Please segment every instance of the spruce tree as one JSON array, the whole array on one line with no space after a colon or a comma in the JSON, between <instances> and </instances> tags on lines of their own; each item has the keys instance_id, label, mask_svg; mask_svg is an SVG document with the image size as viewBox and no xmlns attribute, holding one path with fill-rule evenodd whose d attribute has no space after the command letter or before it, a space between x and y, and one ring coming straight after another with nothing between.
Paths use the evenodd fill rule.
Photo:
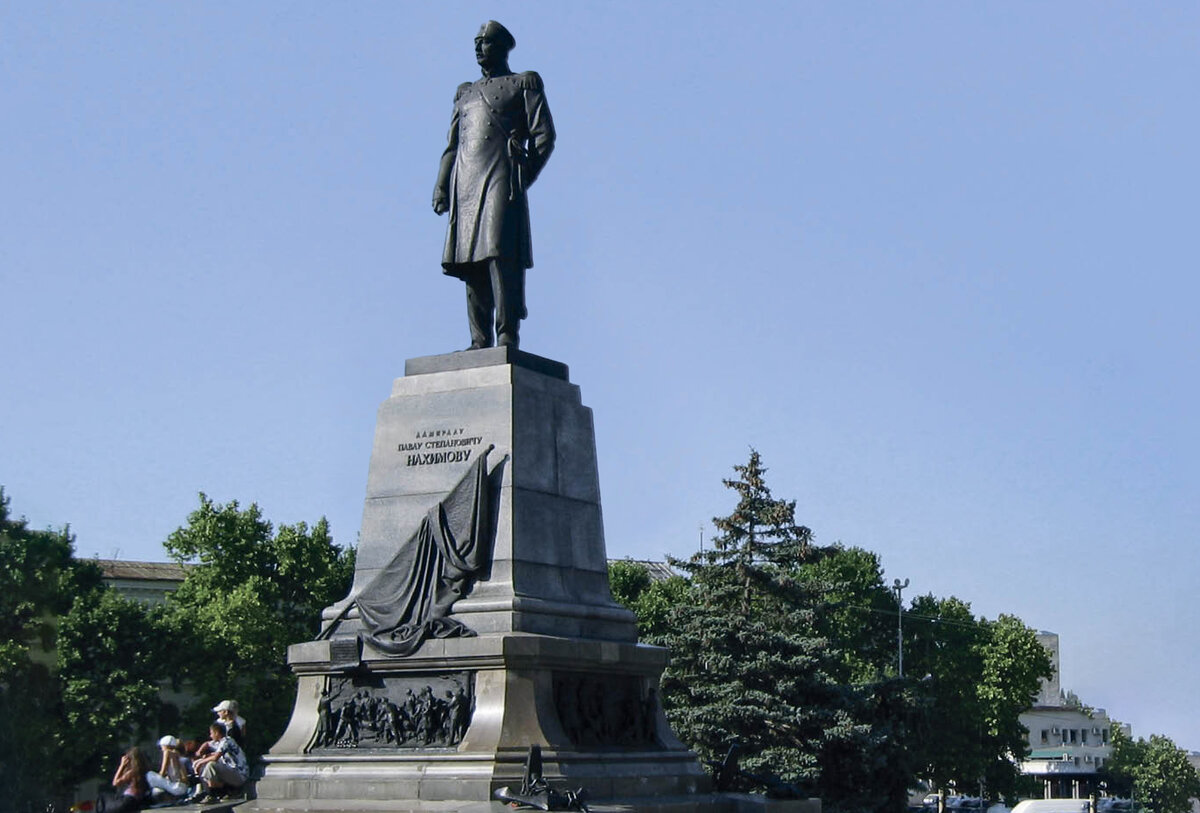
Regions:
<instances>
[{"instance_id":1,"label":"spruce tree","mask_svg":"<svg viewBox=\"0 0 1200 813\"><path fill-rule=\"evenodd\" d=\"M817 554L810 529L795 523L795 502L773 498L765 480L765 471L758 453L752 450L748 463L735 467L736 477L723 482L739 496L732 515L713 519L719 532L710 549L673 564L690 575L690 599L674 608L669 632L654 641L670 648L671 662L662 682L669 717L678 735L706 759L719 760L734 740L743 746L742 768L752 772L773 773L816 794L821 790L822 762L843 749L861 753L861 738L869 735L870 726L860 723L860 703L854 692L837 684L828 641L817 633L814 621L820 599L800 576L800 568Z\"/></svg>"}]
</instances>

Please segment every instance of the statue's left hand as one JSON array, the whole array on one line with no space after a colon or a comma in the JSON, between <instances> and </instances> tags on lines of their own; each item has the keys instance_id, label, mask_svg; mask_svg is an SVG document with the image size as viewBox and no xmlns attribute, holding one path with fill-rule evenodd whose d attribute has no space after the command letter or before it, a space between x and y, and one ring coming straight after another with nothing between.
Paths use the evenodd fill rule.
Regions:
<instances>
[{"instance_id":1,"label":"statue's left hand","mask_svg":"<svg viewBox=\"0 0 1200 813\"><path fill-rule=\"evenodd\" d=\"M435 193L432 204L434 212L439 216L445 214L449 208L447 197L439 192L440 193Z\"/></svg>"}]
</instances>

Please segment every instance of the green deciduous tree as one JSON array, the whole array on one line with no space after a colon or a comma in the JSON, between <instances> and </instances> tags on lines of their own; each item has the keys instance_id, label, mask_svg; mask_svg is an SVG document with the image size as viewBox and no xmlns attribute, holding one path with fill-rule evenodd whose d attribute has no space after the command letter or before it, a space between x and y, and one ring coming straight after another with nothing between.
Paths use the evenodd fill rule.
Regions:
<instances>
[{"instance_id":1,"label":"green deciduous tree","mask_svg":"<svg viewBox=\"0 0 1200 813\"><path fill-rule=\"evenodd\" d=\"M313 638L318 630L321 609L346 596L354 572L354 551L335 546L324 518L310 528L305 522L273 528L255 503L243 510L235 500L221 506L201 493L199 508L165 542L166 549L177 561L194 563L179 590L169 597L162 622L175 644L171 649L184 655L175 665L177 678L187 680L203 700L187 712L184 720L199 733L211 718L210 706L221 698L237 698L248 724L252 752L271 746L287 721L294 698L295 681L285 662L286 646Z\"/></svg>"},{"instance_id":2,"label":"green deciduous tree","mask_svg":"<svg viewBox=\"0 0 1200 813\"><path fill-rule=\"evenodd\" d=\"M641 639L647 642L660 639L667 632L670 614L678 606L688 600L689 582L679 574L655 581L646 566L634 561L623 560L611 562L609 566L609 580L614 599L635 613Z\"/></svg>"},{"instance_id":3,"label":"green deciduous tree","mask_svg":"<svg viewBox=\"0 0 1200 813\"><path fill-rule=\"evenodd\" d=\"M200 508L165 543L176 559L196 561L178 593L156 611L126 599L104 585L97 565L73 558L73 539L67 531L36 531L10 515L8 499L0 489L0 709L0 779L4 803L18 810L40 809L83 779L112 770L114 756L134 743L161 732L160 686L185 683L202 698L188 720L194 733L201 733L210 719L213 700L236 696L255 717L251 735L267 746L282 729L294 697L294 683L284 661L285 646L314 636L322 608L347 594L354 567L353 553L333 545L326 522L272 528L255 506L241 511L236 502L221 507L202 495Z\"/></svg>"},{"instance_id":4,"label":"green deciduous tree","mask_svg":"<svg viewBox=\"0 0 1200 813\"><path fill-rule=\"evenodd\" d=\"M897 599L884 583L879 555L859 548L834 545L823 549L800 568L799 574L822 599L822 611L815 618L822 635L830 641L839 658L838 679L852 683L875 682L897 675Z\"/></svg>"},{"instance_id":5,"label":"green deciduous tree","mask_svg":"<svg viewBox=\"0 0 1200 813\"><path fill-rule=\"evenodd\" d=\"M1001 614L996 620L986 622L987 634L982 644L982 669L977 690L982 712L983 747L988 757L984 777L986 787L993 796L1012 798L1017 794L1020 777L1014 758L1021 759L1028 755L1027 731L1019 719L1020 714L1030 709L1043 679L1053 677L1053 667L1045 647L1038 641L1036 632L1013 615Z\"/></svg>"},{"instance_id":6,"label":"green deciduous tree","mask_svg":"<svg viewBox=\"0 0 1200 813\"><path fill-rule=\"evenodd\" d=\"M146 607L106 587L78 594L70 610L59 621L57 643L57 668L62 694L63 727L57 736L59 757L74 782L106 772L115 757L131 745L155 736L160 712L159 688L167 673L163 635Z\"/></svg>"},{"instance_id":7,"label":"green deciduous tree","mask_svg":"<svg viewBox=\"0 0 1200 813\"><path fill-rule=\"evenodd\" d=\"M1200 798L1200 778L1186 753L1165 736L1153 735L1148 739L1134 739L1125 733L1121 725L1113 724L1113 754L1106 767L1116 791L1131 795L1139 805L1155 813L1189 813L1192 809L1192 799Z\"/></svg>"},{"instance_id":8,"label":"green deciduous tree","mask_svg":"<svg viewBox=\"0 0 1200 813\"><path fill-rule=\"evenodd\" d=\"M68 681L54 652L62 653L64 619L105 592L97 566L73 558L74 540L68 530L35 530L10 514L10 502L0 488L0 780L4 801L17 809L38 809L85 776L96 752L82 753L64 750L75 744L68 723L72 706L64 689ZM96 638L108 638L112 631L102 627L96 631Z\"/></svg>"},{"instance_id":9,"label":"green deciduous tree","mask_svg":"<svg viewBox=\"0 0 1200 813\"><path fill-rule=\"evenodd\" d=\"M836 680L857 700L856 713L860 734L852 749L843 749L840 765L825 759L821 783L839 808L901 810L906 806L908 788L913 784L917 765L912 742L916 724L918 695L912 682L898 678L896 625L898 606L895 594L884 585L882 567L878 555L863 549L838 545L817 548L797 574L821 600L813 617L819 634L827 640Z\"/></svg>"},{"instance_id":10,"label":"green deciduous tree","mask_svg":"<svg viewBox=\"0 0 1200 813\"><path fill-rule=\"evenodd\" d=\"M73 538L68 531L31 530L24 519L14 519L10 512L10 500L0 487L0 670L29 658L32 652L49 651L53 644L56 617L69 609L77 591L99 585L99 573L95 569L77 565L73 557Z\"/></svg>"},{"instance_id":11,"label":"green deciduous tree","mask_svg":"<svg viewBox=\"0 0 1200 813\"><path fill-rule=\"evenodd\" d=\"M927 676L920 684L922 698L921 733L917 745L923 774L941 788L953 784L961 790L975 790L982 781L989 795L1010 797L1017 793L1019 778L1015 760L1027 755L1027 738L1018 716L1030 708L1041 678L1052 676L1050 658L1032 630L1014 616L1002 615L995 621L975 617L968 604L957 598L938 599L929 595L915 598L907 615L906 668L913 675Z\"/></svg>"}]
</instances>

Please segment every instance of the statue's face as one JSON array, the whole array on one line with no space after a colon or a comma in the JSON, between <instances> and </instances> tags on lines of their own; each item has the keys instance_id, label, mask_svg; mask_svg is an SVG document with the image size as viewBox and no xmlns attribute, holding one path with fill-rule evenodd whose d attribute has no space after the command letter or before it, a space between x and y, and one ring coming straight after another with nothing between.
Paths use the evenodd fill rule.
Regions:
<instances>
[{"instance_id":1,"label":"statue's face","mask_svg":"<svg viewBox=\"0 0 1200 813\"><path fill-rule=\"evenodd\" d=\"M477 64L483 65L495 65L503 62L507 55L506 51L495 35L489 34L482 34L474 39Z\"/></svg>"}]
</instances>

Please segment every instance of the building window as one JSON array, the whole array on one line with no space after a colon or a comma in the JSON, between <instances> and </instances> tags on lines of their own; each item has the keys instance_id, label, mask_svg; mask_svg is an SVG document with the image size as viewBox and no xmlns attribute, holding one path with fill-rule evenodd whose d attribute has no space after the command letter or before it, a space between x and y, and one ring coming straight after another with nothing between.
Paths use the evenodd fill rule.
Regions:
<instances>
[{"instance_id":1,"label":"building window","mask_svg":"<svg viewBox=\"0 0 1200 813\"><path fill-rule=\"evenodd\" d=\"M1080 735L1081 739L1080 740L1081 744L1087 744L1087 738L1088 732L1086 729L1082 729Z\"/></svg>"},{"instance_id":2,"label":"building window","mask_svg":"<svg viewBox=\"0 0 1200 813\"><path fill-rule=\"evenodd\" d=\"M1103 728L1101 734L1102 732L1102 740L1104 744L1108 744L1109 740L1109 728Z\"/></svg>"},{"instance_id":3,"label":"building window","mask_svg":"<svg viewBox=\"0 0 1200 813\"><path fill-rule=\"evenodd\" d=\"M1040 733L1041 743L1044 744L1048 744L1049 740L1049 729L1042 729Z\"/></svg>"}]
</instances>

